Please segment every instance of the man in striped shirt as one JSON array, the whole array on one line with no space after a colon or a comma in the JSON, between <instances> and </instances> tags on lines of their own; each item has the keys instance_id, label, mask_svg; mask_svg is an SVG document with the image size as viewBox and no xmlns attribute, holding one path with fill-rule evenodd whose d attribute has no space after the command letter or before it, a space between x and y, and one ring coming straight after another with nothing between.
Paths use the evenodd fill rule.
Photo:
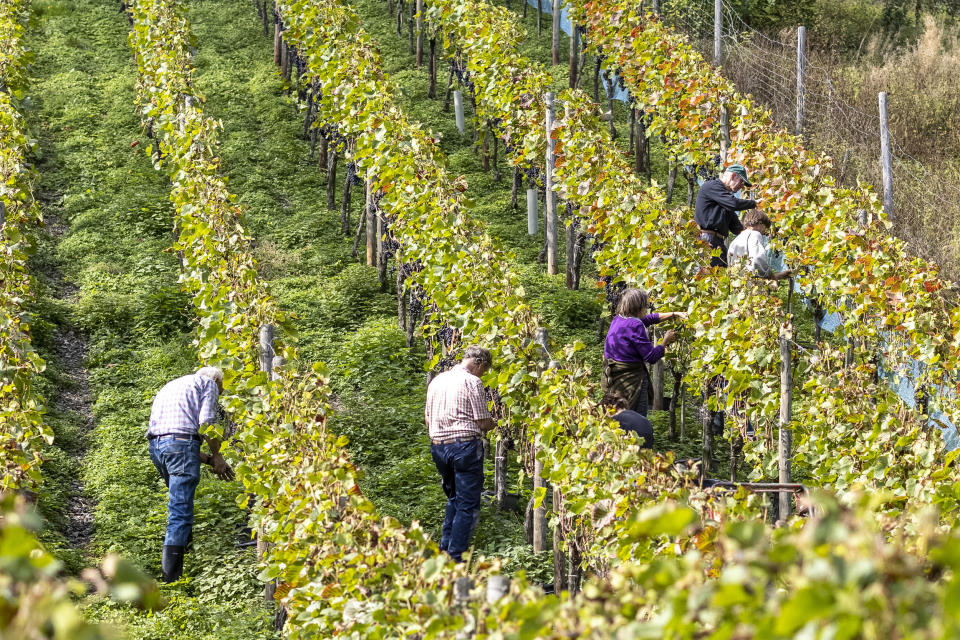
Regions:
<instances>
[{"instance_id":1,"label":"man in striped shirt","mask_svg":"<svg viewBox=\"0 0 960 640\"><path fill-rule=\"evenodd\" d=\"M194 494L199 482L201 461L211 463L214 471L222 480L233 479L233 472L219 451L220 443L216 438L199 434L202 426L216 421L219 395L222 390L223 372L215 367L203 367L195 373L180 377L166 384L157 394L153 402L147 435L151 459L169 489L168 520L161 562L163 582L173 582L182 576L184 552L192 534ZM211 454L202 454L199 447L204 439L210 447Z\"/></svg>"},{"instance_id":2,"label":"man in striped shirt","mask_svg":"<svg viewBox=\"0 0 960 640\"><path fill-rule=\"evenodd\" d=\"M466 350L460 364L434 378L427 389L425 420L431 440L431 454L441 478L443 490L448 498L439 549L447 552L458 563L462 561L462 553L468 549L478 521L484 476L482 436L494 426L481 378L489 369L493 361L488 350L471 345Z\"/></svg>"}]
</instances>

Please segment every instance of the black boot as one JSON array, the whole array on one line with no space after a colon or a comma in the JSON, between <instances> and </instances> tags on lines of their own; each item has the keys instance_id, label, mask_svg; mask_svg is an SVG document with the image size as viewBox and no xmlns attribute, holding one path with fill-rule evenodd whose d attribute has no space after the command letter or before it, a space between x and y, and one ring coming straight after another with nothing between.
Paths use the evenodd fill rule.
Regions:
<instances>
[{"instance_id":1,"label":"black boot","mask_svg":"<svg viewBox=\"0 0 960 640\"><path fill-rule=\"evenodd\" d=\"M180 579L183 571L184 551L184 547L177 545L166 545L163 547L161 568L162 570L162 581L166 583L173 582Z\"/></svg>"}]
</instances>

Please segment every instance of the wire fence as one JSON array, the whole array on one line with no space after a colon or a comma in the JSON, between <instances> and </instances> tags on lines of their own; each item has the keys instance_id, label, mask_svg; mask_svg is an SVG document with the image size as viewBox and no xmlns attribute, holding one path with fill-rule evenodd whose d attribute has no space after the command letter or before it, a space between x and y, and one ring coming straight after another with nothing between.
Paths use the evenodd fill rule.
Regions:
<instances>
[{"instance_id":1,"label":"wire fence","mask_svg":"<svg viewBox=\"0 0 960 640\"><path fill-rule=\"evenodd\" d=\"M856 70L833 63L823 54L807 52L805 56L803 137L807 145L824 151L833 158L835 176L840 184L854 186L859 181L871 184L881 194L880 145L880 123L876 92L863 90L863 83L852 77ZM945 163L932 163L908 152L907 148L916 149L923 141L898 138L891 131L895 206L894 232L909 244L911 253L941 265L947 278L960 280L960 243L952 239L960 237L960 203L952 194L960 190L960 169ZM751 94L758 104L769 111L775 123L786 130L795 131L797 120L797 29L768 34L752 28L726 0L722 4L722 66L724 74L743 93ZM686 35L707 60L714 60L714 3L705 0L698 4L684 4L681 10L672 11L668 4L662 18L669 26Z\"/></svg>"}]
</instances>

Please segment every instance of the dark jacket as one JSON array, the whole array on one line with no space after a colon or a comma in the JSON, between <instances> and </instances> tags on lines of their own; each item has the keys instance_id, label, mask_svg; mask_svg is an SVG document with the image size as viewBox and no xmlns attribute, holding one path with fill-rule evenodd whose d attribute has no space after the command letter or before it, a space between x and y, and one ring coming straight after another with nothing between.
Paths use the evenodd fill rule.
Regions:
<instances>
[{"instance_id":1,"label":"dark jacket","mask_svg":"<svg viewBox=\"0 0 960 640\"><path fill-rule=\"evenodd\" d=\"M735 211L751 209L757 205L755 201L736 198L719 179L712 179L704 182L698 193L695 210L695 221L701 229L711 230L725 237L731 233L738 234L744 229Z\"/></svg>"}]
</instances>

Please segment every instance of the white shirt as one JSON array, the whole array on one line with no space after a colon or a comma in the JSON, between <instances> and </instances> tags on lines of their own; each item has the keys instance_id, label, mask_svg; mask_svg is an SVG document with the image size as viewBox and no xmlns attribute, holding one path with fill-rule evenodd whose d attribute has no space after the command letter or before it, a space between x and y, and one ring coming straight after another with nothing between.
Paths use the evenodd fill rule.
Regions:
<instances>
[{"instance_id":1,"label":"white shirt","mask_svg":"<svg viewBox=\"0 0 960 640\"><path fill-rule=\"evenodd\" d=\"M149 424L148 434L156 436L173 434L192 435L198 434L200 426L216 421L219 393L219 388L215 381L207 377L194 374L188 374L167 383L156 395L152 407Z\"/></svg>"},{"instance_id":2,"label":"white shirt","mask_svg":"<svg viewBox=\"0 0 960 640\"><path fill-rule=\"evenodd\" d=\"M745 259L748 263L747 267L761 277L769 278L774 275L767 258L767 251L763 241L763 236L759 231L751 229L744 229L730 244L728 250L728 264L732 266L737 262Z\"/></svg>"}]
</instances>

